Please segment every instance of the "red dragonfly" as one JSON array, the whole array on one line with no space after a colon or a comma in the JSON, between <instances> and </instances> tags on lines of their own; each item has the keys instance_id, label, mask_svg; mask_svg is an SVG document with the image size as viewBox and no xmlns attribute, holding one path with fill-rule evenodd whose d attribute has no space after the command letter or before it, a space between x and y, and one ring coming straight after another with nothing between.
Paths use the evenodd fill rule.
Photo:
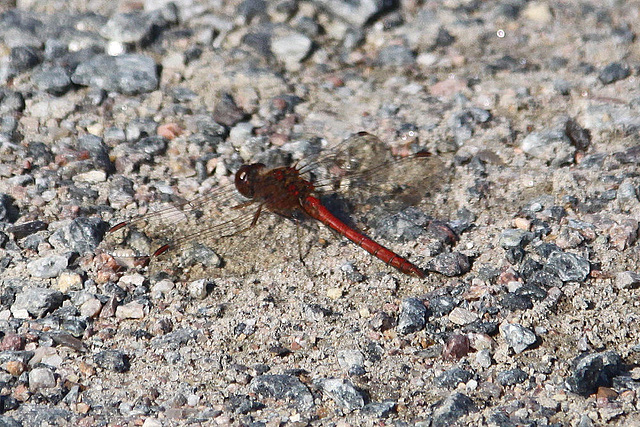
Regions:
<instances>
[{"instance_id":1,"label":"red dragonfly","mask_svg":"<svg viewBox=\"0 0 640 427\"><path fill-rule=\"evenodd\" d=\"M184 235L175 240L159 246L150 257L156 257L174 248L206 238L219 238L236 235L254 227L264 212L270 212L286 218L296 219L302 216L316 219L389 265L406 274L421 278L425 277L425 272L411 262L351 227L330 212L317 196L322 189L336 190L348 183L357 190L374 176L395 171L401 167L414 172L413 184L420 188L427 176L427 171L437 172L425 163L430 154L422 150L410 156L394 160L388 148L376 137L365 132L361 132L343 141L336 150L304 165L269 168L262 163L245 164L236 171L234 183L236 191L248 200L240 203L232 201L233 192L223 186L207 194L178 206L189 211L198 213L195 223L198 230ZM174 225L183 214L174 207L147 214L131 221L120 222L108 231L113 232L129 226L137 226L141 223L160 218ZM223 205L227 205L226 213L204 215L206 210L220 209ZM361 161L354 160L354 150L360 152ZM212 224L202 224L205 216L212 218ZM246 210L250 206L258 206L252 211ZM324 175L329 178L323 179L317 175Z\"/></svg>"}]
</instances>

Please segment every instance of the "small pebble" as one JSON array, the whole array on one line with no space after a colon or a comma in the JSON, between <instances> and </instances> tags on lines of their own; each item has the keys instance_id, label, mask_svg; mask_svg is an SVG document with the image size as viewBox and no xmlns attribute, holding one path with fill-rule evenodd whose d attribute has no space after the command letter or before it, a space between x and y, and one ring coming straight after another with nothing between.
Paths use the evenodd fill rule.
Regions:
<instances>
[{"instance_id":1,"label":"small pebble","mask_svg":"<svg viewBox=\"0 0 640 427\"><path fill-rule=\"evenodd\" d=\"M428 262L426 268L427 270L439 273L449 277L453 277L462 275L468 272L471 268L471 262L467 256L459 252L452 252L448 253L443 253L438 255L433 259Z\"/></svg>"},{"instance_id":2,"label":"small pebble","mask_svg":"<svg viewBox=\"0 0 640 427\"><path fill-rule=\"evenodd\" d=\"M606 66L601 72L598 77L603 84L607 85L626 78L631 74L629 67L625 64L615 62Z\"/></svg>"},{"instance_id":3,"label":"small pebble","mask_svg":"<svg viewBox=\"0 0 640 427\"><path fill-rule=\"evenodd\" d=\"M396 329L400 334L404 335L418 331L425 327L428 311L424 304L421 300L414 298L408 298L403 300L400 307Z\"/></svg>"},{"instance_id":4,"label":"small pebble","mask_svg":"<svg viewBox=\"0 0 640 427\"><path fill-rule=\"evenodd\" d=\"M534 22L541 24L547 24L551 22L553 18L553 14L551 9L547 3L536 1L532 1L527 4L522 13L525 18Z\"/></svg>"},{"instance_id":5,"label":"small pebble","mask_svg":"<svg viewBox=\"0 0 640 427\"><path fill-rule=\"evenodd\" d=\"M433 412L433 426L447 426L456 424L456 420L477 410L473 402L470 398L463 394L455 392L448 396L436 405Z\"/></svg>"},{"instance_id":6,"label":"small pebble","mask_svg":"<svg viewBox=\"0 0 640 427\"><path fill-rule=\"evenodd\" d=\"M306 35L299 33L292 33L279 37L275 37L271 44L271 50L278 60L284 63L286 68L290 70L296 70L300 68L300 63L309 53L313 42Z\"/></svg>"},{"instance_id":7,"label":"small pebble","mask_svg":"<svg viewBox=\"0 0 640 427\"><path fill-rule=\"evenodd\" d=\"M151 38L155 27L163 24L161 15L142 13L138 11L129 13L115 13L99 30L101 36L110 40L125 43L140 43Z\"/></svg>"},{"instance_id":8,"label":"small pebble","mask_svg":"<svg viewBox=\"0 0 640 427\"><path fill-rule=\"evenodd\" d=\"M223 94L215 105L212 115L214 120L218 123L230 127L232 127L247 117L246 113L241 108L237 106L235 101L231 95L227 94Z\"/></svg>"},{"instance_id":9,"label":"small pebble","mask_svg":"<svg viewBox=\"0 0 640 427\"><path fill-rule=\"evenodd\" d=\"M95 298L91 298L84 302L80 307L80 314L85 317L90 318L94 318L99 315L102 308L102 304L99 300Z\"/></svg>"},{"instance_id":10,"label":"small pebble","mask_svg":"<svg viewBox=\"0 0 640 427\"><path fill-rule=\"evenodd\" d=\"M9 361L6 365L6 369L8 373L16 377L21 375L26 369L27 365L24 363L20 361Z\"/></svg>"},{"instance_id":11,"label":"small pebble","mask_svg":"<svg viewBox=\"0 0 640 427\"><path fill-rule=\"evenodd\" d=\"M26 287L25 290L17 294L14 302L11 307L11 312L17 317L18 313L24 314L23 311L36 318L39 318L61 306L63 301L63 294L57 291L45 288L33 287Z\"/></svg>"},{"instance_id":12,"label":"small pebble","mask_svg":"<svg viewBox=\"0 0 640 427\"><path fill-rule=\"evenodd\" d=\"M314 406L314 401L313 396L307 387L298 378L287 375L267 375L260 375L254 378L249 385L251 392L267 399L283 400L287 402L292 402L299 411L307 411Z\"/></svg>"},{"instance_id":13,"label":"small pebble","mask_svg":"<svg viewBox=\"0 0 640 427\"><path fill-rule=\"evenodd\" d=\"M327 289L327 297L333 300L336 300L342 297L343 293L342 289L335 287Z\"/></svg>"},{"instance_id":14,"label":"small pebble","mask_svg":"<svg viewBox=\"0 0 640 427\"><path fill-rule=\"evenodd\" d=\"M60 250L76 252L82 255L93 253L102 240L105 233L108 229L108 224L98 218L92 217L78 217L72 221L66 226L60 228L53 233L48 241L56 248Z\"/></svg>"},{"instance_id":15,"label":"small pebble","mask_svg":"<svg viewBox=\"0 0 640 427\"><path fill-rule=\"evenodd\" d=\"M142 427L162 427L163 423L157 418L153 417L147 417L142 424Z\"/></svg>"},{"instance_id":16,"label":"small pebble","mask_svg":"<svg viewBox=\"0 0 640 427\"><path fill-rule=\"evenodd\" d=\"M72 179L74 182L78 182L92 184L98 184L107 180L107 175L105 171L101 170L93 170L74 175Z\"/></svg>"},{"instance_id":17,"label":"small pebble","mask_svg":"<svg viewBox=\"0 0 640 427\"><path fill-rule=\"evenodd\" d=\"M181 135L183 131L178 124L174 123L169 123L158 126L157 133L160 136L170 141Z\"/></svg>"},{"instance_id":18,"label":"small pebble","mask_svg":"<svg viewBox=\"0 0 640 427\"><path fill-rule=\"evenodd\" d=\"M208 293L208 287L210 282L205 279L199 279L188 284L188 289L190 296L196 299L201 300L205 299Z\"/></svg>"},{"instance_id":19,"label":"small pebble","mask_svg":"<svg viewBox=\"0 0 640 427\"><path fill-rule=\"evenodd\" d=\"M502 231L500 236L499 243L504 249L518 248L522 248L534 238L533 233L519 229L510 229Z\"/></svg>"},{"instance_id":20,"label":"small pebble","mask_svg":"<svg viewBox=\"0 0 640 427\"><path fill-rule=\"evenodd\" d=\"M40 278L51 278L58 277L68 265L68 257L61 255L52 255L40 258L39 258L29 262L27 265L27 269L32 276Z\"/></svg>"},{"instance_id":21,"label":"small pebble","mask_svg":"<svg viewBox=\"0 0 640 427\"><path fill-rule=\"evenodd\" d=\"M572 253L560 251L553 251L549 257L545 265L544 269L558 276L563 282L572 281L583 282L587 277L591 268L589 261L582 257Z\"/></svg>"},{"instance_id":22,"label":"small pebble","mask_svg":"<svg viewBox=\"0 0 640 427\"><path fill-rule=\"evenodd\" d=\"M450 313L448 317L451 322L457 325L466 325L472 323L478 319L478 314L466 309L459 307L455 307Z\"/></svg>"},{"instance_id":23,"label":"small pebble","mask_svg":"<svg viewBox=\"0 0 640 427\"><path fill-rule=\"evenodd\" d=\"M447 340L444 346L442 351L442 355L445 360L456 360L465 357L469 353L470 349L470 343L469 338L465 335L458 334L454 334Z\"/></svg>"},{"instance_id":24,"label":"small pebble","mask_svg":"<svg viewBox=\"0 0 640 427\"><path fill-rule=\"evenodd\" d=\"M13 351L20 350L24 349L25 341L24 336L19 335L11 333L5 335L0 344L0 351L4 351L8 350Z\"/></svg>"},{"instance_id":25,"label":"small pebble","mask_svg":"<svg viewBox=\"0 0 640 427\"><path fill-rule=\"evenodd\" d=\"M361 411L363 415L380 419L381 418L388 418L394 410L396 406L396 402L391 400L386 400L382 402L371 402L364 406Z\"/></svg>"},{"instance_id":26,"label":"small pebble","mask_svg":"<svg viewBox=\"0 0 640 427\"><path fill-rule=\"evenodd\" d=\"M572 372L566 381L566 385L571 392L581 395L586 396L596 392L598 386L610 386L614 376L618 375L623 368L623 362L620 355L612 351L597 353L585 353L575 358L572 362Z\"/></svg>"},{"instance_id":27,"label":"small pebble","mask_svg":"<svg viewBox=\"0 0 640 427\"><path fill-rule=\"evenodd\" d=\"M94 355L94 362L101 368L120 373L128 371L130 367L129 361L129 357L123 352L119 350L105 350Z\"/></svg>"},{"instance_id":28,"label":"small pebble","mask_svg":"<svg viewBox=\"0 0 640 427\"><path fill-rule=\"evenodd\" d=\"M503 386L511 386L517 384L523 383L529 376L522 370L517 368L505 371L499 372L496 377L499 384Z\"/></svg>"},{"instance_id":29,"label":"small pebble","mask_svg":"<svg viewBox=\"0 0 640 427\"><path fill-rule=\"evenodd\" d=\"M440 387L452 389L456 388L460 383L466 383L473 377L473 373L464 369L457 367L455 367L444 372L435 379L435 383Z\"/></svg>"},{"instance_id":30,"label":"small pebble","mask_svg":"<svg viewBox=\"0 0 640 427\"><path fill-rule=\"evenodd\" d=\"M490 367L492 363L491 354L489 350L488 349L484 349L479 351L475 354L475 360L478 365L485 369Z\"/></svg>"},{"instance_id":31,"label":"small pebble","mask_svg":"<svg viewBox=\"0 0 640 427\"><path fill-rule=\"evenodd\" d=\"M62 95L68 91L72 84L70 76L64 68L60 66L48 66L33 74L32 78L38 88L54 95Z\"/></svg>"},{"instance_id":32,"label":"small pebble","mask_svg":"<svg viewBox=\"0 0 640 427\"><path fill-rule=\"evenodd\" d=\"M33 392L38 391L45 388L51 388L56 386L56 380L53 372L48 368L33 368L29 373L29 389Z\"/></svg>"},{"instance_id":33,"label":"small pebble","mask_svg":"<svg viewBox=\"0 0 640 427\"><path fill-rule=\"evenodd\" d=\"M83 284L82 277L78 273L68 272L61 272L58 276L56 287L59 291L65 293L71 290L80 290Z\"/></svg>"},{"instance_id":34,"label":"small pebble","mask_svg":"<svg viewBox=\"0 0 640 427\"><path fill-rule=\"evenodd\" d=\"M129 302L130 303L123 305L117 307L115 314L117 318L122 319L140 319L144 317L145 313L144 309L144 305L136 301Z\"/></svg>"},{"instance_id":35,"label":"small pebble","mask_svg":"<svg viewBox=\"0 0 640 427\"><path fill-rule=\"evenodd\" d=\"M350 381L341 379L327 379L320 382L321 387L324 393L330 397L345 413L349 413L364 407L364 397L361 392L356 389Z\"/></svg>"},{"instance_id":36,"label":"small pebble","mask_svg":"<svg viewBox=\"0 0 640 427\"><path fill-rule=\"evenodd\" d=\"M383 332L392 328L395 326L395 319L391 316L385 312L380 311L380 312L375 313L369 322L369 325L372 330L377 331Z\"/></svg>"},{"instance_id":37,"label":"small pebble","mask_svg":"<svg viewBox=\"0 0 640 427\"><path fill-rule=\"evenodd\" d=\"M571 143L569 139L564 132L558 131L546 131L544 132L533 132L528 134L521 142L521 149L527 154L544 161L555 167L571 164L573 161L576 149Z\"/></svg>"},{"instance_id":38,"label":"small pebble","mask_svg":"<svg viewBox=\"0 0 640 427\"><path fill-rule=\"evenodd\" d=\"M353 374L364 374L364 356L361 351L357 350L343 350L338 352L337 357L338 363L340 367L348 373Z\"/></svg>"},{"instance_id":39,"label":"small pebble","mask_svg":"<svg viewBox=\"0 0 640 427\"><path fill-rule=\"evenodd\" d=\"M616 286L620 289L630 289L637 288L640 284L640 273L635 272L631 271L623 271L625 272L620 272L616 274L616 278L615 282Z\"/></svg>"},{"instance_id":40,"label":"small pebble","mask_svg":"<svg viewBox=\"0 0 640 427\"><path fill-rule=\"evenodd\" d=\"M454 298L448 295L441 296L436 296L428 300L428 305L431 312L434 317L440 317L448 314L454 309L456 304Z\"/></svg>"},{"instance_id":41,"label":"small pebble","mask_svg":"<svg viewBox=\"0 0 640 427\"><path fill-rule=\"evenodd\" d=\"M512 349L517 353L521 353L537 341L537 337L533 331L518 324L513 323L503 322L500 326L500 332Z\"/></svg>"},{"instance_id":42,"label":"small pebble","mask_svg":"<svg viewBox=\"0 0 640 427\"><path fill-rule=\"evenodd\" d=\"M357 2L345 1L323 1L322 4L330 14L334 15L357 28L364 26L372 17L380 15L393 5L384 2L369 0L362 0Z\"/></svg>"},{"instance_id":43,"label":"small pebble","mask_svg":"<svg viewBox=\"0 0 640 427\"><path fill-rule=\"evenodd\" d=\"M468 335L470 343L471 348L479 351L485 349L490 350L495 347L495 342L492 337L484 333L469 333Z\"/></svg>"},{"instance_id":44,"label":"small pebble","mask_svg":"<svg viewBox=\"0 0 640 427\"><path fill-rule=\"evenodd\" d=\"M79 64L71 78L75 84L95 87L109 91L114 91L129 95L150 92L156 89L158 84L157 66L151 57L143 55L127 54L116 56L111 56L106 55L97 55Z\"/></svg>"},{"instance_id":45,"label":"small pebble","mask_svg":"<svg viewBox=\"0 0 640 427\"><path fill-rule=\"evenodd\" d=\"M520 230L529 231L531 226L531 221L525 218L519 217L514 219L514 226Z\"/></svg>"}]
</instances>

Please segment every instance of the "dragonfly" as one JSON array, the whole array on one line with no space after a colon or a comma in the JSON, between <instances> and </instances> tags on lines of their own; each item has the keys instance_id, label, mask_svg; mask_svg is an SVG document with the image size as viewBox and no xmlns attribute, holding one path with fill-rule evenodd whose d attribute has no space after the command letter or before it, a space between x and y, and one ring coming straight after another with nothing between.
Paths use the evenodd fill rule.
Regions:
<instances>
[{"instance_id":1,"label":"dragonfly","mask_svg":"<svg viewBox=\"0 0 640 427\"><path fill-rule=\"evenodd\" d=\"M224 238L240 235L255 227L266 212L297 221L310 218L318 221L390 266L407 275L422 278L426 276L425 272L411 261L379 243L334 214L322 201L322 194L342 191L353 195L363 191L373 179L385 181L381 176L395 175L399 171L410 172L411 188L429 192L428 178L433 182L438 169L428 162L433 158L427 150L419 149L409 156L396 158L379 138L366 132L358 132L327 153L293 165L269 168L263 163L244 164L235 172L232 189L222 186L190 201L141 216L132 220L119 222L110 229L110 233L129 228L146 228L148 223L161 222L165 224L156 234L166 234L177 229L175 224L188 217L185 212L196 218L190 231L158 246L148 258L158 258L163 254L195 243L212 240L220 242ZM393 198L402 199L400 187L393 186L382 189ZM409 196L410 204L420 199ZM238 201L238 194L243 200Z\"/></svg>"}]
</instances>

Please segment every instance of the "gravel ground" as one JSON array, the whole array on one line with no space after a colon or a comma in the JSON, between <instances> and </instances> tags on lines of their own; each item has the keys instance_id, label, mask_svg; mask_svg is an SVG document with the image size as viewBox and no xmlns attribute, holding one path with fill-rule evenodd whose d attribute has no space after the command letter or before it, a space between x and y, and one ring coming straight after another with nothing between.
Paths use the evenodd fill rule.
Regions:
<instances>
[{"instance_id":1,"label":"gravel ground","mask_svg":"<svg viewBox=\"0 0 640 427\"><path fill-rule=\"evenodd\" d=\"M640 1L12 1L0 3L0 425L640 425L640 91L637 35ZM423 280L400 273L320 227L302 226L266 214L249 234L218 242L225 265L206 246L200 254L173 251L146 267L124 253L109 227L164 203L180 207L182 202L217 191L243 162L304 157L319 140L329 146L363 130L388 143L430 150L436 179L425 189L426 199L392 213L388 212L367 232L429 272ZM127 249L148 249L144 235L132 235ZM176 252L195 260L188 268L177 268ZM173 226L173 235L193 233L192 225Z\"/></svg>"}]
</instances>

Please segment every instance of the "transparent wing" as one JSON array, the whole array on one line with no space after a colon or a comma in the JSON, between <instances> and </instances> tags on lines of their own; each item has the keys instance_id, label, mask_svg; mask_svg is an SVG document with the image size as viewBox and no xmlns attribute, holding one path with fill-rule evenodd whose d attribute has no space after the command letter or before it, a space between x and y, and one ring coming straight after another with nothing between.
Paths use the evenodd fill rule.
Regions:
<instances>
[{"instance_id":1,"label":"transparent wing","mask_svg":"<svg viewBox=\"0 0 640 427\"><path fill-rule=\"evenodd\" d=\"M345 211L354 216L352 220L357 223L359 219L364 224L372 224L371 217L378 215L390 215L407 208L423 204L426 209L433 209L429 202L433 195L443 190L451 180L451 169L446 158L432 155L419 145L411 144L392 147L386 144L374 135L362 132L352 136L341 143L300 167L301 172L314 176L314 184L319 193L323 194L327 204L337 204L336 209Z\"/></svg>"}]
</instances>

